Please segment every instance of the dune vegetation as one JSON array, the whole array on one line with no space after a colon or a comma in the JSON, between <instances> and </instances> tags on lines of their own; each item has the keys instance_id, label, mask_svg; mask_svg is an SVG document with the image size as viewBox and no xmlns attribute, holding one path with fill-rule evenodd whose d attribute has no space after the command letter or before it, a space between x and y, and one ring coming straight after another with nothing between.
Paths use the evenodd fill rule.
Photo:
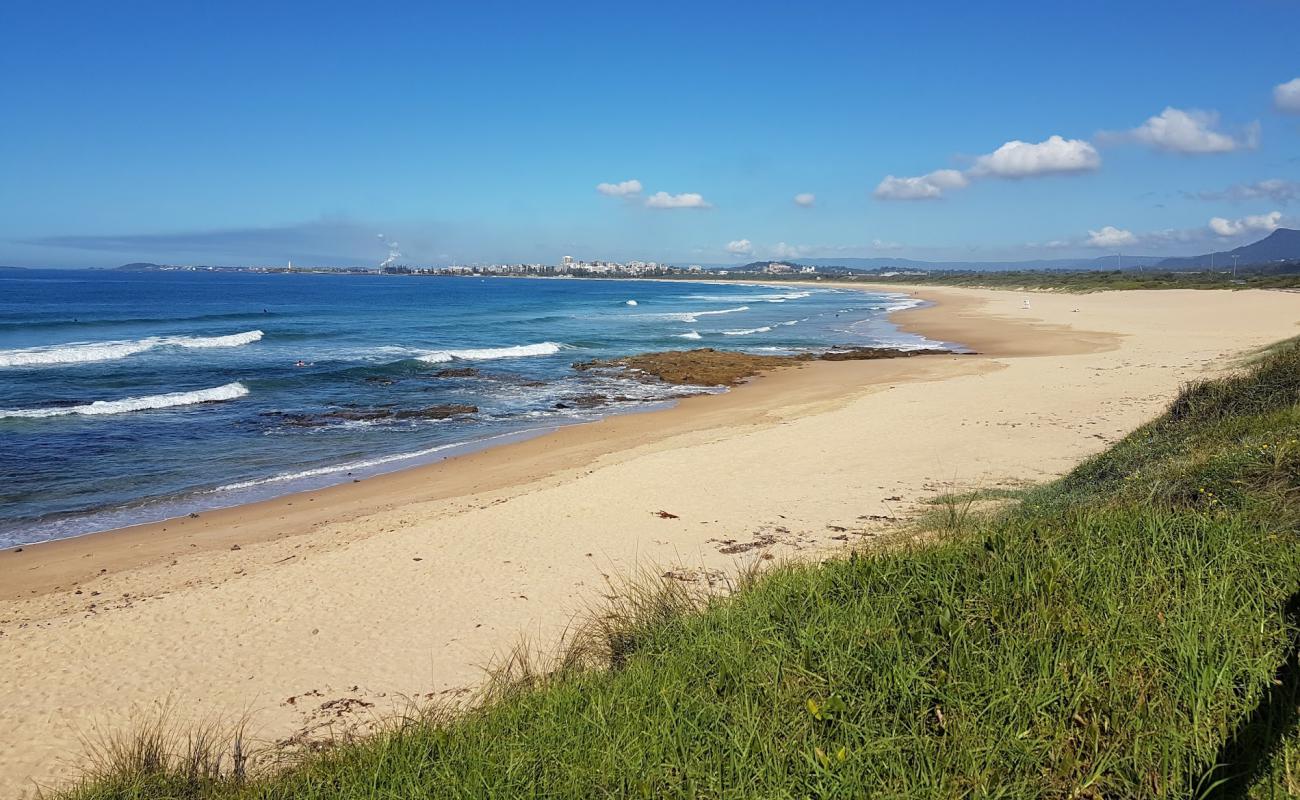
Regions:
<instances>
[{"instance_id":1,"label":"dune vegetation","mask_svg":"<svg viewBox=\"0 0 1300 800\"><path fill-rule=\"evenodd\" d=\"M1259 355L1228 377L1188 386L1162 415L1059 480L989 505L981 495L945 497L908 542L812 563L779 565L742 578L727 596L700 596L670 579L640 584L593 618L552 659L508 658L471 710L426 709L373 736L303 753L272 768L246 760L246 746L217 735L172 736L159 727L104 746L84 781L55 797L83 800L179 798L676 798L989 797L1008 798L1279 797L1300 795L1300 740L1296 737L1300 595L1300 346L1288 342Z\"/></svg>"}]
</instances>

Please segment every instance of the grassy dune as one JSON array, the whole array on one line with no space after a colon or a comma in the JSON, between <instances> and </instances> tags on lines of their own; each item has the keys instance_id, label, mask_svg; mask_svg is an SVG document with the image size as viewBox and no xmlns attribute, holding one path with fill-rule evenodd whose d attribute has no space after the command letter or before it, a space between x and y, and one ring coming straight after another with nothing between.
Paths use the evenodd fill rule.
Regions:
<instances>
[{"instance_id":1,"label":"grassy dune","mask_svg":"<svg viewBox=\"0 0 1300 800\"><path fill-rule=\"evenodd\" d=\"M1300 593L1300 347L1286 343L1233 377L1189 387L1165 414L1059 481L1031 492L994 515L967 514L958 497L934 516L927 544L765 571L727 598L702 599L669 582L632 593L577 636L549 677L520 660L501 672L480 708L459 716L430 712L373 738L313 753L276 772L247 778L214 739L188 748L163 735L124 741L69 798L590 798L1281 797L1300 791L1300 742L1295 733L1298 673L1295 657Z\"/></svg>"}]
</instances>

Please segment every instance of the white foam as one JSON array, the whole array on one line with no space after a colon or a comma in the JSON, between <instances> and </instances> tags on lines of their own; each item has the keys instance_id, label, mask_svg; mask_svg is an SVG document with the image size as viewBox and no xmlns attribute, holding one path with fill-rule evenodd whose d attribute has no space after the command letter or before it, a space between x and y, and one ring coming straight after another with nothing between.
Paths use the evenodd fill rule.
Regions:
<instances>
[{"instance_id":1,"label":"white foam","mask_svg":"<svg viewBox=\"0 0 1300 800\"><path fill-rule=\"evenodd\" d=\"M725 335L734 336L752 335L750 334L770 332L773 328L770 326L757 327L759 328L736 330L728 330L721 332Z\"/></svg>"},{"instance_id":2,"label":"white foam","mask_svg":"<svg viewBox=\"0 0 1300 800\"><path fill-rule=\"evenodd\" d=\"M693 330L688 332L676 335L680 338L695 340L698 340L702 338L700 334L696 331Z\"/></svg>"},{"instance_id":3,"label":"white foam","mask_svg":"<svg viewBox=\"0 0 1300 800\"><path fill-rule=\"evenodd\" d=\"M464 442L439 445L412 452L398 454L371 459L283 474L261 479L243 481L222 486L210 491L217 492L240 490L262 485L292 481L342 472L351 472L376 467L395 462L419 458L450 449L492 440L524 435L540 429L529 429L490 436L468 443Z\"/></svg>"},{"instance_id":4,"label":"white foam","mask_svg":"<svg viewBox=\"0 0 1300 800\"><path fill-rule=\"evenodd\" d=\"M162 345L173 345L188 348L208 348L235 347L253 343L262 339L264 335L260 329L241 333L211 337L170 337L162 340Z\"/></svg>"},{"instance_id":5,"label":"white foam","mask_svg":"<svg viewBox=\"0 0 1300 800\"><path fill-rule=\"evenodd\" d=\"M535 344L495 348L427 351L415 356L420 360L431 363L443 363L454 359L469 360L484 360L538 356L555 354L569 346L553 342L544 342Z\"/></svg>"},{"instance_id":6,"label":"white foam","mask_svg":"<svg viewBox=\"0 0 1300 800\"><path fill-rule=\"evenodd\" d=\"M630 306L637 306L638 304L639 303L635 300L628 299L630 300L625 301L625 305Z\"/></svg>"},{"instance_id":7,"label":"white foam","mask_svg":"<svg viewBox=\"0 0 1300 800\"><path fill-rule=\"evenodd\" d=\"M777 303L806 298L812 295L812 291L798 291L794 292L770 293L751 295L690 295L685 298L694 301L709 302L762 302Z\"/></svg>"},{"instance_id":8,"label":"white foam","mask_svg":"<svg viewBox=\"0 0 1300 800\"><path fill-rule=\"evenodd\" d=\"M82 342L0 351L0 367L13 367L47 365L89 363L119 359L160 347L173 346L188 348L209 348L242 346L260 340L264 334L260 329L241 333L214 337L149 337L144 339L97 342Z\"/></svg>"},{"instance_id":9,"label":"white foam","mask_svg":"<svg viewBox=\"0 0 1300 800\"><path fill-rule=\"evenodd\" d=\"M108 415L230 400L245 396L250 392L242 383L236 382L213 388L186 392L179 392L107 401L100 400L84 405L54 408L32 409L0 410L0 418L40 418L73 415Z\"/></svg>"},{"instance_id":10,"label":"white foam","mask_svg":"<svg viewBox=\"0 0 1300 800\"><path fill-rule=\"evenodd\" d=\"M748 305L733 308L709 311L687 312L672 313L648 315L660 319L666 319L690 323L694 323L698 321L698 317L719 315L742 312L750 310Z\"/></svg>"}]
</instances>

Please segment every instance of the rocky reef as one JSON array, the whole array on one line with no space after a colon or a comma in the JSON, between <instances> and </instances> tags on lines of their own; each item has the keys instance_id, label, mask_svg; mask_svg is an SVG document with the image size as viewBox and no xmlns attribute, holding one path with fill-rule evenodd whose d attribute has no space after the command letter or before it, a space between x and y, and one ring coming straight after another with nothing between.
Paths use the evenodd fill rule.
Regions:
<instances>
[{"instance_id":1,"label":"rocky reef","mask_svg":"<svg viewBox=\"0 0 1300 800\"><path fill-rule=\"evenodd\" d=\"M843 347L820 354L766 355L701 348L683 351L666 351L575 363L572 368L580 371L595 370L611 370L680 385L732 386L764 371L815 360L836 361L907 358L919 356L959 354L951 350L934 348L910 350L876 347Z\"/></svg>"}]
</instances>

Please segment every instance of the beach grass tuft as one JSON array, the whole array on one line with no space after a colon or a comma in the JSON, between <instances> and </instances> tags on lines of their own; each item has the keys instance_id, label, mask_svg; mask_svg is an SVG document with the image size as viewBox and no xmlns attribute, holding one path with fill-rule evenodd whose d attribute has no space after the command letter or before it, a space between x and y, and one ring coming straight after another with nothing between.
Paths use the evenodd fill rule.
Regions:
<instances>
[{"instance_id":1,"label":"beach grass tuft","mask_svg":"<svg viewBox=\"0 0 1300 800\"><path fill-rule=\"evenodd\" d=\"M181 798L857 798L1150 798L1294 796L1300 784L1300 655L1300 346L1290 343L1262 354L1236 374L1188 386L1162 415L1056 482L1011 496L950 495L928 519L944 535L814 563L785 563L746 577L726 592L699 592L667 578L633 581L544 659L524 648L502 660L477 704L456 714L431 712L366 738L312 754L281 770L238 775L219 757L177 758L165 731L146 732L120 755L95 764L80 785L59 796L81 800ZM1002 500L996 511L971 513L975 502Z\"/></svg>"}]
</instances>

